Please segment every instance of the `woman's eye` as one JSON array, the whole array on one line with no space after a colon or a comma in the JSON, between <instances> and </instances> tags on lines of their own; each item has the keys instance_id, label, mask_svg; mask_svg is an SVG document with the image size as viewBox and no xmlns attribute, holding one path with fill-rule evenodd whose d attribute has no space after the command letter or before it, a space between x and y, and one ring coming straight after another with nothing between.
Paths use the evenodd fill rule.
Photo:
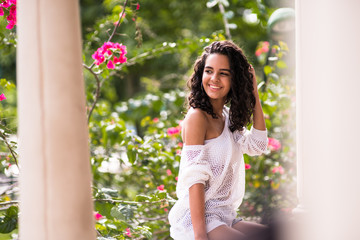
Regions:
<instances>
[{"instance_id":1,"label":"woman's eye","mask_svg":"<svg viewBox=\"0 0 360 240\"><path fill-rule=\"evenodd\" d=\"M204 72L209 74L213 72L210 70L204 70L206 71Z\"/></svg>"},{"instance_id":2,"label":"woman's eye","mask_svg":"<svg viewBox=\"0 0 360 240\"><path fill-rule=\"evenodd\" d=\"M221 73L221 75L228 76L230 75L227 73Z\"/></svg>"}]
</instances>

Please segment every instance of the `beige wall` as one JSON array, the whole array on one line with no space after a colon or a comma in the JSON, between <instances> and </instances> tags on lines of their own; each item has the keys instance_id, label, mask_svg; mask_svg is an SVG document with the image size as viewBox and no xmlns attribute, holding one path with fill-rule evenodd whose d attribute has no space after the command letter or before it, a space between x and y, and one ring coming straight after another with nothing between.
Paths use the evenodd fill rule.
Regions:
<instances>
[{"instance_id":1,"label":"beige wall","mask_svg":"<svg viewBox=\"0 0 360 240\"><path fill-rule=\"evenodd\" d=\"M358 25L360 21L360 1L356 0L329 1L321 0L297 0L296 4L297 78L297 135L299 170L299 191L303 198L303 202L307 211L306 219L302 222L304 228L297 233L303 240L335 240L342 239L351 240L360 239L360 230L358 226L360 213L360 156L358 151L360 143L359 113L360 107L360 31Z\"/></svg>"},{"instance_id":2,"label":"beige wall","mask_svg":"<svg viewBox=\"0 0 360 240\"><path fill-rule=\"evenodd\" d=\"M78 1L66 0L27 0L18 2L18 28L17 68L19 125L19 145L21 172L20 177L20 212L20 238L24 240L28 239L47 240L95 239L93 208L91 197L91 179L87 128L85 106L84 82L82 76L81 43Z\"/></svg>"}]
</instances>

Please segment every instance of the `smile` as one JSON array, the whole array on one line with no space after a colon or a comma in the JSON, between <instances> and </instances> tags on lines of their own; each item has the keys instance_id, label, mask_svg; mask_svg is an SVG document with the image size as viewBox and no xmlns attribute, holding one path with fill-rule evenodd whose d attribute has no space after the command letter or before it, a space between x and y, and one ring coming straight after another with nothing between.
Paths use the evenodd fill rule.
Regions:
<instances>
[{"instance_id":1,"label":"smile","mask_svg":"<svg viewBox=\"0 0 360 240\"><path fill-rule=\"evenodd\" d=\"M216 86L216 85L209 84L209 87L212 89L217 90L221 88L220 86Z\"/></svg>"}]
</instances>

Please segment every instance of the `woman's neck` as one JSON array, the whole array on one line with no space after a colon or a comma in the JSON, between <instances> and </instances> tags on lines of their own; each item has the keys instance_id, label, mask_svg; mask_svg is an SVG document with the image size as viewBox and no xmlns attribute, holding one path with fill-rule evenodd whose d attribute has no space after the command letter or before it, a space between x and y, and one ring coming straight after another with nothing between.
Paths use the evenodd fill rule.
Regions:
<instances>
[{"instance_id":1,"label":"woman's neck","mask_svg":"<svg viewBox=\"0 0 360 240\"><path fill-rule=\"evenodd\" d=\"M212 106L213 110L213 111L216 115L217 116L221 118L223 113L223 110L225 103L224 101L211 101Z\"/></svg>"}]
</instances>

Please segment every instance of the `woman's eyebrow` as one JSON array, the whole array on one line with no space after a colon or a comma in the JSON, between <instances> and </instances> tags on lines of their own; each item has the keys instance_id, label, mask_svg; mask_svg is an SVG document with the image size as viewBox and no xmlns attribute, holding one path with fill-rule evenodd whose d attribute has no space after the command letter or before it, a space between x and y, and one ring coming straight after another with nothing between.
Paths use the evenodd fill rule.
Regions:
<instances>
[{"instance_id":1,"label":"woman's eyebrow","mask_svg":"<svg viewBox=\"0 0 360 240\"><path fill-rule=\"evenodd\" d=\"M220 71L226 71L231 72L230 69L220 69ZM205 66L205 68L213 69L213 67L209 66Z\"/></svg>"}]
</instances>

